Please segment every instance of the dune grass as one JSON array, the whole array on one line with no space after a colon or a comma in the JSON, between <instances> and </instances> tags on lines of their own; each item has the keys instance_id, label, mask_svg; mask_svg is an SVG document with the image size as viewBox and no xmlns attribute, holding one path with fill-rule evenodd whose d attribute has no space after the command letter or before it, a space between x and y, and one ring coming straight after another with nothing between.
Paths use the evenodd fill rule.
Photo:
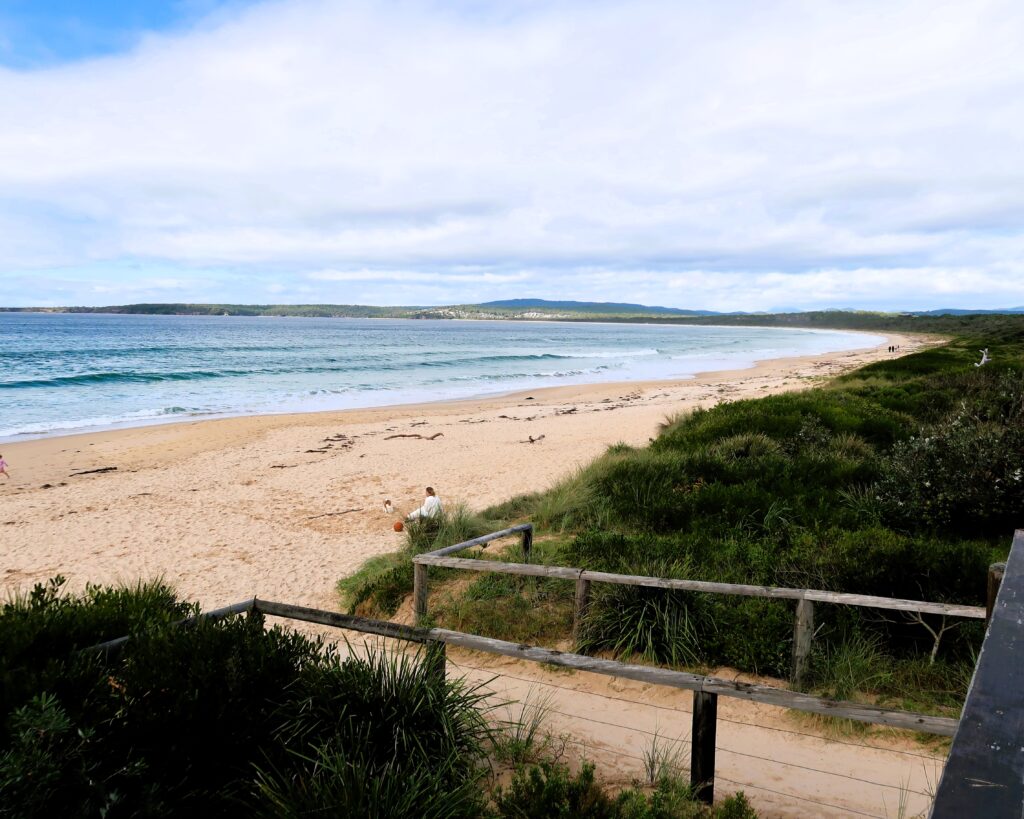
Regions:
<instances>
[{"instance_id":1,"label":"dune grass","mask_svg":"<svg viewBox=\"0 0 1024 819\"><path fill-rule=\"evenodd\" d=\"M653 443L640 449L619 444L545 491L519 496L482 511L483 522L532 520L539 536L557 534L560 548L536 559L603 571L810 588L969 604L983 603L986 567L1005 556L1014 527L1024 523L1024 318L982 322L988 336L962 337L909 356L881 361L811 389L670 415ZM725 665L758 674L788 677L792 635L792 602L612 587L596 588L578 648L677 666L704 668ZM982 633L976 623L965 623L933 641L942 624L930 616L923 623L834 606L818 606L815 669L806 683L816 691L870 696L949 713L962 698ZM487 576L456 583L446 595L442 577L430 609L437 623L508 639L565 640L571 620L571 583ZM979 347L990 347L994 363L974 368Z\"/></svg>"}]
</instances>

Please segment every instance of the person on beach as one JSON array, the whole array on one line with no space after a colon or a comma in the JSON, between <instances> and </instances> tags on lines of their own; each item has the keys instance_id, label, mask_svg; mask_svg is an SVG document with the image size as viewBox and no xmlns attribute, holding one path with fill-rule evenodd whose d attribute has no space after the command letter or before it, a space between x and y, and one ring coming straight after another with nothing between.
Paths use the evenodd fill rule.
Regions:
<instances>
[{"instance_id":1,"label":"person on beach","mask_svg":"<svg viewBox=\"0 0 1024 819\"><path fill-rule=\"evenodd\" d=\"M409 521L434 518L442 511L442 505L440 500L436 495L433 487L428 486L425 490L426 496L423 505L419 508L411 512L405 519Z\"/></svg>"},{"instance_id":2,"label":"person on beach","mask_svg":"<svg viewBox=\"0 0 1024 819\"><path fill-rule=\"evenodd\" d=\"M3 474L6 479L10 481L10 476L7 469L7 463L0 453L0 474Z\"/></svg>"}]
</instances>

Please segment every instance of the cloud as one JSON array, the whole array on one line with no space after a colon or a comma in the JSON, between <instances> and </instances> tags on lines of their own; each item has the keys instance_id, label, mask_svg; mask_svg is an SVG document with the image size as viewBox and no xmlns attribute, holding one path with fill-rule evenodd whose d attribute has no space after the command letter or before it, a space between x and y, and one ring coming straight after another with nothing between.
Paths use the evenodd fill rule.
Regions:
<instances>
[{"instance_id":1,"label":"cloud","mask_svg":"<svg viewBox=\"0 0 1024 819\"><path fill-rule=\"evenodd\" d=\"M205 20L183 34L149 35L128 53L32 71L0 70L0 301L27 304L38 294L23 279L76 269L79 304L140 291L135 279L178 280L165 299L246 301L258 294L308 302L363 298L457 302L522 295L638 301L723 309L835 306L1007 306L1024 303L1024 143L1023 7L1013 2L808 4L552 3L491 7L412 0L375 3L268 2Z\"/></svg>"}]
</instances>

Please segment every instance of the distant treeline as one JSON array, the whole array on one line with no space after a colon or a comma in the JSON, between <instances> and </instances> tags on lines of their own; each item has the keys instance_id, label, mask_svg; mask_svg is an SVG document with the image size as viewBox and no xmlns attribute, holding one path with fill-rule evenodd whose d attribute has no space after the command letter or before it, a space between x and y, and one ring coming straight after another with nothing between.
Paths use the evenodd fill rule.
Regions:
<instances>
[{"instance_id":1,"label":"distant treeline","mask_svg":"<svg viewBox=\"0 0 1024 819\"><path fill-rule=\"evenodd\" d=\"M92 307L0 308L0 312L94 313L111 314L224 316L346 317L406 317L418 308L400 307L381 307L354 305L258 305L169 303L151 304L140 304Z\"/></svg>"},{"instance_id":2,"label":"distant treeline","mask_svg":"<svg viewBox=\"0 0 1024 819\"><path fill-rule=\"evenodd\" d=\"M345 305L265 305L162 303L93 307L0 308L0 312L99 313L155 315L359 318L534 320L589 321L735 326L755 326L935 333L954 336L989 336L994 332L1014 332L1024 326L1024 315L1018 307L1004 313L986 312L969 313L964 311L903 313L834 310L788 313L710 313L695 315L693 311L665 312L669 309L641 305L580 302L549 302L542 300L518 300L510 302L432 307Z\"/></svg>"}]
</instances>

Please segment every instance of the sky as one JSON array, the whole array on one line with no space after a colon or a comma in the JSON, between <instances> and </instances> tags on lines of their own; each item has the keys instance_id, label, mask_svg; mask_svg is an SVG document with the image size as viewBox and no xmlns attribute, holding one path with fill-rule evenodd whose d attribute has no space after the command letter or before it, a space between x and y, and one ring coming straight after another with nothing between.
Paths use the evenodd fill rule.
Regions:
<instances>
[{"instance_id":1,"label":"sky","mask_svg":"<svg viewBox=\"0 0 1024 819\"><path fill-rule=\"evenodd\" d=\"M1024 7L1018 0L667 2L410 0L392 2L193 0L0 0L0 306L108 305L140 302L453 304L522 297L631 302L709 310L1008 308L1024 305Z\"/></svg>"}]
</instances>

